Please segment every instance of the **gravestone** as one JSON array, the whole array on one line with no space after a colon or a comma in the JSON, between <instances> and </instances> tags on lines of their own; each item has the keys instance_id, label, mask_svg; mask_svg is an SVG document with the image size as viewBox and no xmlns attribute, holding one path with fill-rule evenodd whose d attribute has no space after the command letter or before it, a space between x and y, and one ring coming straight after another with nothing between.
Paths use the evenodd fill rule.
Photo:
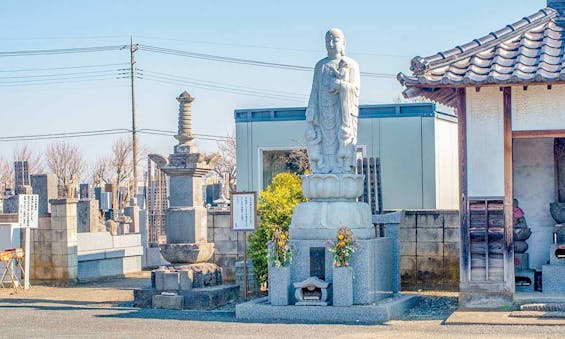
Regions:
<instances>
[{"instance_id":1,"label":"gravestone","mask_svg":"<svg viewBox=\"0 0 565 339\"><path fill-rule=\"evenodd\" d=\"M77 230L79 233L84 232L97 232L102 230L99 218L100 212L98 208L98 204L96 200L92 199L80 199L77 204Z\"/></svg>"},{"instance_id":2,"label":"gravestone","mask_svg":"<svg viewBox=\"0 0 565 339\"><path fill-rule=\"evenodd\" d=\"M89 199L90 197L90 185L88 184L80 184L79 187L79 195L80 199Z\"/></svg>"},{"instance_id":3,"label":"gravestone","mask_svg":"<svg viewBox=\"0 0 565 339\"><path fill-rule=\"evenodd\" d=\"M38 175L31 175L31 182L32 190L33 194L37 194L39 198L38 212L39 216L45 216L51 212L51 207L49 203L50 199L56 199L58 196L57 177L52 174L42 174Z\"/></svg>"}]
</instances>

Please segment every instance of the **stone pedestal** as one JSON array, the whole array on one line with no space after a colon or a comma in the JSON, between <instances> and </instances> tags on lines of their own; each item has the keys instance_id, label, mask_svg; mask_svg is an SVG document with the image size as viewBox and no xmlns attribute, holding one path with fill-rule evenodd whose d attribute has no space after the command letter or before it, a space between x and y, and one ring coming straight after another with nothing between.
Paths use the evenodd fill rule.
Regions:
<instances>
[{"instance_id":1,"label":"stone pedestal","mask_svg":"<svg viewBox=\"0 0 565 339\"><path fill-rule=\"evenodd\" d=\"M291 283L290 280L290 267L275 267L271 266L269 269L269 298L272 306L284 306L289 305L289 295Z\"/></svg>"},{"instance_id":2,"label":"stone pedestal","mask_svg":"<svg viewBox=\"0 0 565 339\"><path fill-rule=\"evenodd\" d=\"M346 307L353 305L353 271L351 267L333 267L333 280L332 284L333 306Z\"/></svg>"},{"instance_id":3,"label":"stone pedestal","mask_svg":"<svg viewBox=\"0 0 565 339\"><path fill-rule=\"evenodd\" d=\"M353 271L353 303L357 305L370 304L388 297L393 293L392 264L392 239L388 238L376 238L368 240L358 240L360 247L353 255L350 265ZM291 240L290 242L294 249L293 260L291 266L291 282L297 282L305 280L313 274L312 269L317 265L311 261L311 248L324 248L326 240ZM331 283L333 282L333 272L334 270L332 253L325 249L324 266L324 280Z\"/></svg>"},{"instance_id":4,"label":"stone pedestal","mask_svg":"<svg viewBox=\"0 0 565 339\"><path fill-rule=\"evenodd\" d=\"M298 204L294 211L291 224L289 228L291 235L291 239L304 240L326 240L335 238L337 230L342 227L347 227L351 229L356 239L370 239L375 238L375 229L372 223L371 211L368 204L351 201L336 201L332 202L320 201L312 201Z\"/></svg>"},{"instance_id":5,"label":"stone pedestal","mask_svg":"<svg viewBox=\"0 0 565 339\"><path fill-rule=\"evenodd\" d=\"M315 275L332 284L334 268L332 254L325 248L327 240L335 239L337 230L342 227L350 228L360 247L353 256L350 263L353 273L352 291L353 305L367 305L388 297L398 291L399 281L393 279L394 247L393 239L388 237L376 238L370 207L365 203L357 202L356 198L363 193L363 175L347 174L316 174L301 177L304 194L313 200L298 205L295 209L289 229L290 237L294 252L291 268L291 282L295 283ZM323 258L315 254L323 250Z\"/></svg>"},{"instance_id":6,"label":"stone pedestal","mask_svg":"<svg viewBox=\"0 0 565 339\"><path fill-rule=\"evenodd\" d=\"M542 291L545 293L565 293L565 285L563 282L565 275L565 265L546 265L548 264L542 266Z\"/></svg>"}]
</instances>

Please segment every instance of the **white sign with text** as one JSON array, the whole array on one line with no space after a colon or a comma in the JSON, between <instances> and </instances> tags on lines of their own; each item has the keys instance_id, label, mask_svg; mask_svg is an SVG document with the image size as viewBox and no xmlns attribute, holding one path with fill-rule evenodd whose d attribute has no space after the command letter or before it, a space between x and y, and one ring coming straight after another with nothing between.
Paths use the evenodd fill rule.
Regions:
<instances>
[{"instance_id":1,"label":"white sign with text","mask_svg":"<svg viewBox=\"0 0 565 339\"><path fill-rule=\"evenodd\" d=\"M18 212L18 219L20 227L27 228L38 228L38 194L18 194L19 199Z\"/></svg>"},{"instance_id":2,"label":"white sign with text","mask_svg":"<svg viewBox=\"0 0 565 339\"><path fill-rule=\"evenodd\" d=\"M231 225L233 231L254 231L256 227L256 192L232 192L231 209Z\"/></svg>"}]
</instances>

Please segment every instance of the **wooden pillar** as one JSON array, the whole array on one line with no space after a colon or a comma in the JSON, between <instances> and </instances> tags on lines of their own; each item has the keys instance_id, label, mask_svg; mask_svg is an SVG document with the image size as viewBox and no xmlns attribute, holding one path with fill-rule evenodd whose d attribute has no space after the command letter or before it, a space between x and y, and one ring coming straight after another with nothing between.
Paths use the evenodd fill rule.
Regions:
<instances>
[{"instance_id":1,"label":"wooden pillar","mask_svg":"<svg viewBox=\"0 0 565 339\"><path fill-rule=\"evenodd\" d=\"M504 152L504 209L505 221L506 241L504 255L504 279L506 292L513 294L515 290L515 272L514 259L513 236L513 150L512 127L512 112L511 87L503 87L503 118Z\"/></svg>"},{"instance_id":2,"label":"wooden pillar","mask_svg":"<svg viewBox=\"0 0 565 339\"><path fill-rule=\"evenodd\" d=\"M467 211L468 207L467 190L467 132L466 109L466 88L456 88L457 100L456 112L458 119L458 142L459 174L459 201L460 223L460 286L461 290L465 290L470 280L470 248L468 222L468 215Z\"/></svg>"}]
</instances>

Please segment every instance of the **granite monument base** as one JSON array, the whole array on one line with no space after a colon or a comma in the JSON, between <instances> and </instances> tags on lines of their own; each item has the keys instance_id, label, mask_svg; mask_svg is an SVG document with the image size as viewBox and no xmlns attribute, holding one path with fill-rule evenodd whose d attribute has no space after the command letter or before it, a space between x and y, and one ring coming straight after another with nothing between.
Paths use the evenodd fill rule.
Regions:
<instances>
[{"instance_id":1,"label":"granite monument base","mask_svg":"<svg viewBox=\"0 0 565 339\"><path fill-rule=\"evenodd\" d=\"M182 309L205 310L212 310L236 301L239 293L239 285L219 285L205 288L197 288L189 290L180 290L172 291L166 294L161 291L151 288L134 290L134 298L133 307L146 308L166 308L165 305L172 305L173 309L178 309L179 297L182 297ZM155 299L157 304L153 304L154 296L162 296ZM172 295L175 298L165 298Z\"/></svg>"},{"instance_id":2,"label":"granite monument base","mask_svg":"<svg viewBox=\"0 0 565 339\"><path fill-rule=\"evenodd\" d=\"M402 295L398 294L393 297L384 299L376 303L367 305L356 305L348 307L318 306L297 306L293 305L285 306L273 306L269 304L267 297L257 299L244 303L236 305L236 319L244 321L271 322L282 321L296 323L355 324L380 324L393 319L398 319L404 313L415 305L418 300L418 296L414 295Z\"/></svg>"},{"instance_id":3,"label":"granite monument base","mask_svg":"<svg viewBox=\"0 0 565 339\"><path fill-rule=\"evenodd\" d=\"M563 282L565 278L565 265L546 265L548 264L542 266L542 289L544 293L565 293L565 285Z\"/></svg>"},{"instance_id":4,"label":"granite monument base","mask_svg":"<svg viewBox=\"0 0 565 339\"><path fill-rule=\"evenodd\" d=\"M393 264L392 248L393 242L392 238L376 238L358 241L360 247L353 255L350 266L353 272L353 305L359 305L370 304L392 296L393 290L392 268ZM333 283L333 260L332 253L325 248L325 240L290 240L294 250L291 266L291 283L300 282L312 276L316 276L329 283ZM297 301L292 298L291 304ZM336 290L330 293L336 294Z\"/></svg>"}]
</instances>

